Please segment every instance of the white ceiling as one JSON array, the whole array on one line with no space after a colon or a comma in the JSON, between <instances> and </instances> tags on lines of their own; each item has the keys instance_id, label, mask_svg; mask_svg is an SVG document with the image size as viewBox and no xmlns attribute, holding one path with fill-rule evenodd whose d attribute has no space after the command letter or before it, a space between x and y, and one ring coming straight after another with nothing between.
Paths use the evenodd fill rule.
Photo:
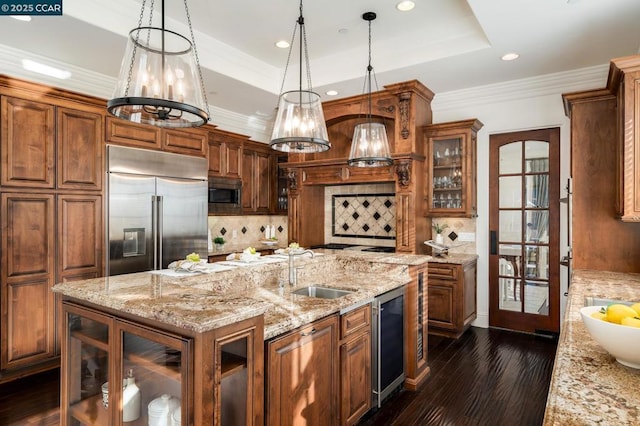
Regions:
<instances>
[{"instance_id":1,"label":"white ceiling","mask_svg":"<svg viewBox=\"0 0 640 426\"><path fill-rule=\"evenodd\" d=\"M605 64L612 58L638 53L640 42L640 0L417 0L414 11L402 13L395 9L396 0L305 0L304 11L313 87L326 100L331 98L324 94L329 89L338 90L341 97L362 93L367 60L368 24L360 17L367 11L377 12L378 17L372 24L372 61L379 86L414 79L419 80L437 94L472 87ZM210 105L240 114L268 119L276 105L288 51L274 47L276 40L290 40L299 12L299 0L235 0L229 1L189 0L188 4ZM63 0L63 16L36 16L28 23L0 16L0 49L4 46L104 75L111 78L117 78L128 32L138 24L141 0ZM183 1L166 0L167 27L188 36ZM287 74L294 79L285 85L285 90L296 89L299 59L295 53ZM512 51L521 54L517 61L505 62L500 60L501 55ZM155 9L159 10L161 0L156 0Z\"/></svg>"}]
</instances>

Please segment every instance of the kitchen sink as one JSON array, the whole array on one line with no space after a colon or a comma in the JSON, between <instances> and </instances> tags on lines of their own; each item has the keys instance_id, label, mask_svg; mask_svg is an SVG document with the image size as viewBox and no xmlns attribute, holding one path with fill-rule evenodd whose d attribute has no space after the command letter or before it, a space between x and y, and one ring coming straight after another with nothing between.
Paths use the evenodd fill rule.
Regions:
<instances>
[{"instance_id":1,"label":"kitchen sink","mask_svg":"<svg viewBox=\"0 0 640 426\"><path fill-rule=\"evenodd\" d=\"M314 286L308 286L292 291L293 294L306 296L311 297L329 299L333 299L337 298L353 293L352 291L324 287Z\"/></svg>"}]
</instances>

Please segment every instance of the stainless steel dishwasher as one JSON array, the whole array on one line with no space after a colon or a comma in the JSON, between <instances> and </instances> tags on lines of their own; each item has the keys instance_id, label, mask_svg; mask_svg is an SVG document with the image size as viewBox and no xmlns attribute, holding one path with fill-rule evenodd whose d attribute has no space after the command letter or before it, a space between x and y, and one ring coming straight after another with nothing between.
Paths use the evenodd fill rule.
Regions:
<instances>
[{"instance_id":1,"label":"stainless steel dishwasher","mask_svg":"<svg viewBox=\"0 0 640 426\"><path fill-rule=\"evenodd\" d=\"M373 386L372 403L373 407L380 407L384 399L397 388L403 384L405 378L404 353L404 288L400 287L378 296L374 299L372 313L372 378Z\"/></svg>"}]
</instances>

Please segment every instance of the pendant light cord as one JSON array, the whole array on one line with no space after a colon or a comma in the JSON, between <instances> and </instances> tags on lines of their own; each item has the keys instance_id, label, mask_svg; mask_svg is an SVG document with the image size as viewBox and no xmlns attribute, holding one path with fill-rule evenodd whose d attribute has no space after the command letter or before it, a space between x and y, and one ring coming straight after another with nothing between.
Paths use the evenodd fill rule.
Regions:
<instances>
[{"instance_id":1,"label":"pendant light cord","mask_svg":"<svg viewBox=\"0 0 640 426\"><path fill-rule=\"evenodd\" d=\"M367 86L368 98L368 114L367 119L369 123L371 123L372 117L372 94L371 79L371 75L373 68L371 64L371 46L372 42L371 29L371 19L368 22L368 48L369 46L368 55L367 78L367 82L368 88Z\"/></svg>"},{"instance_id":2,"label":"pendant light cord","mask_svg":"<svg viewBox=\"0 0 640 426\"><path fill-rule=\"evenodd\" d=\"M311 80L308 47L306 35L306 31L304 26L303 5L302 0L301 0L299 7L299 16L294 27L292 35L286 63L280 90L280 96L283 92L286 81L287 71L289 66L298 27L300 27L300 38L299 53L300 57L299 76L299 91L302 91L303 61L304 56L304 63L306 67L307 90L311 92L313 91Z\"/></svg>"}]
</instances>

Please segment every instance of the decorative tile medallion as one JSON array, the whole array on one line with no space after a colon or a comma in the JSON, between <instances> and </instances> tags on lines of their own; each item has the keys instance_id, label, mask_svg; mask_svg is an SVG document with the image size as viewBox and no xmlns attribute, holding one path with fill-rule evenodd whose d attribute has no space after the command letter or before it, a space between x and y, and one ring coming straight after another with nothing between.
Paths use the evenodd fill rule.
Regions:
<instances>
[{"instance_id":1,"label":"decorative tile medallion","mask_svg":"<svg viewBox=\"0 0 640 426\"><path fill-rule=\"evenodd\" d=\"M332 195L332 235L338 237L350 237L380 239L395 239L395 193L375 193L373 194L342 194Z\"/></svg>"}]
</instances>

